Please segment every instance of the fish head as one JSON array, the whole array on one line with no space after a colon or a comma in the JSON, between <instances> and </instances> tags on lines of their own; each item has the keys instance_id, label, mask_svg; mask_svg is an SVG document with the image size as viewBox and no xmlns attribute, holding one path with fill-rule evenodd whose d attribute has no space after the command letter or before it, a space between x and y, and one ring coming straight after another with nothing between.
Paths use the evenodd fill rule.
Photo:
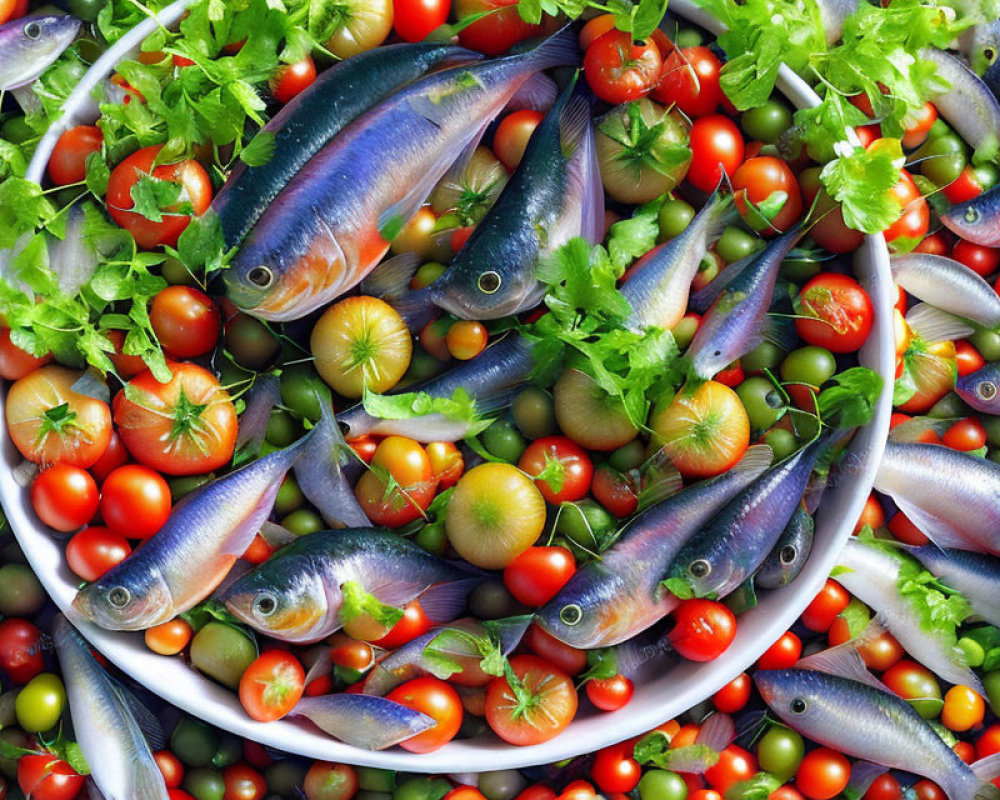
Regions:
<instances>
[{"instance_id":1,"label":"fish head","mask_svg":"<svg viewBox=\"0 0 1000 800\"><path fill-rule=\"evenodd\" d=\"M495 263L493 259L479 259L480 254L478 247L464 258L460 254L450 268L429 287L431 296L437 306L461 319L492 319L515 314L540 300L540 285L535 274L534 258L530 263L518 266L514 269Z\"/></svg>"},{"instance_id":2,"label":"fish head","mask_svg":"<svg viewBox=\"0 0 1000 800\"><path fill-rule=\"evenodd\" d=\"M0 26L0 51L4 54L3 63L0 67L0 90L17 88L33 81L60 56L73 41L82 26L80 20L68 14L47 14L23 17Z\"/></svg>"},{"instance_id":3,"label":"fish head","mask_svg":"<svg viewBox=\"0 0 1000 800\"><path fill-rule=\"evenodd\" d=\"M620 640L620 634L631 625L630 595L621 581L615 579L597 565L588 565L577 571L559 593L536 612L534 620L542 629L565 644L580 649L587 649L605 646L610 642Z\"/></svg>"},{"instance_id":4,"label":"fish head","mask_svg":"<svg viewBox=\"0 0 1000 800\"><path fill-rule=\"evenodd\" d=\"M284 641L303 642L319 639L326 634L321 630L331 614L340 611L338 598L331 598L319 574L310 568L306 559L293 556L276 559L255 569L233 582L221 598L230 613L256 630ZM339 587L334 587L333 591L339 595Z\"/></svg>"},{"instance_id":5,"label":"fish head","mask_svg":"<svg viewBox=\"0 0 1000 800\"><path fill-rule=\"evenodd\" d=\"M755 685L767 706L792 728L807 735L811 732L822 730L827 722L829 705L825 700L830 693L823 690L824 675L814 670L795 668L772 670L758 670L754 676Z\"/></svg>"},{"instance_id":6,"label":"fish head","mask_svg":"<svg viewBox=\"0 0 1000 800\"><path fill-rule=\"evenodd\" d=\"M128 569L125 561L122 568L112 569L101 578L80 590L73 601L74 608L88 620L107 630L142 630L170 620L175 616L174 603L168 585L158 573Z\"/></svg>"},{"instance_id":7,"label":"fish head","mask_svg":"<svg viewBox=\"0 0 1000 800\"><path fill-rule=\"evenodd\" d=\"M664 582L667 588L680 599L701 598L718 599L731 582L735 571L735 562L723 538L710 535L710 531L706 531L707 536L696 535L681 549L668 570L667 578Z\"/></svg>"},{"instance_id":8,"label":"fish head","mask_svg":"<svg viewBox=\"0 0 1000 800\"><path fill-rule=\"evenodd\" d=\"M965 402L975 409L984 413L995 414L1000 414L1000 364L988 364L972 373L960 377L956 380L955 391Z\"/></svg>"},{"instance_id":9,"label":"fish head","mask_svg":"<svg viewBox=\"0 0 1000 800\"><path fill-rule=\"evenodd\" d=\"M979 244L994 245L998 235L997 228L1000 221L1000 193L994 188L963 203L958 204L940 214L939 218L946 227L962 238Z\"/></svg>"}]
</instances>

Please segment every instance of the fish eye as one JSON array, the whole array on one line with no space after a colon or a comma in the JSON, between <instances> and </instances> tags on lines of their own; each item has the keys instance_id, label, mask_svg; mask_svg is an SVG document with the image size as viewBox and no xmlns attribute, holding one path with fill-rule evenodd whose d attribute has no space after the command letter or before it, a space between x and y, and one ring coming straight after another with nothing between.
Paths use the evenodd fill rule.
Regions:
<instances>
[{"instance_id":1,"label":"fish eye","mask_svg":"<svg viewBox=\"0 0 1000 800\"><path fill-rule=\"evenodd\" d=\"M33 40L37 40L41 35L42 31L41 26L37 21L31 21L26 24L23 29L24 35Z\"/></svg>"},{"instance_id":2,"label":"fish eye","mask_svg":"<svg viewBox=\"0 0 1000 800\"><path fill-rule=\"evenodd\" d=\"M997 388L996 384L990 381L981 381L976 386L976 393L981 399L989 401L995 398L997 394Z\"/></svg>"},{"instance_id":3,"label":"fish eye","mask_svg":"<svg viewBox=\"0 0 1000 800\"><path fill-rule=\"evenodd\" d=\"M790 708L791 712L795 714L801 714L805 712L807 708L807 702L801 698L796 698L791 701Z\"/></svg>"},{"instance_id":4,"label":"fish eye","mask_svg":"<svg viewBox=\"0 0 1000 800\"><path fill-rule=\"evenodd\" d=\"M107 598L110 605L115 608L120 609L128 605L131 599L131 595L128 589L121 587L115 587L108 592Z\"/></svg>"},{"instance_id":5,"label":"fish eye","mask_svg":"<svg viewBox=\"0 0 1000 800\"><path fill-rule=\"evenodd\" d=\"M779 559L782 564L791 564L795 559L797 552L795 546L788 545L783 547L779 553Z\"/></svg>"},{"instance_id":6,"label":"fish eye","mask_svg":"<svg viewBox=\"0 0 1000 800\"><path fill-rule=\"evenodd\" d=\"M995 48L987 46L983 49L982 54L984 58L988 64L993 64L996 60L997 56L997 52Z\"/></svg>"},{"instance_id":7,"label":"fish eye","mask_svg":"<svg viewBox=\"0 0 1000 800\"><path fill-rule=\"evenodd\" d=\"M967 223L976 223L979 219L980 215L977 209L970 207L966 209L964 214L964 218Z\"/></svg>"},{"instance_id":8,"label":"fish eye","mask_svg":"<svg viewBox=\"0 0 1000 800\"><path fill-rule=\"evenodd\" d=\"M483 273L479 276L478 283L478 288L485 294L491 295L498 291L502 283L502 277L498 272L491 270Z\"/></svg>"},{"instance_id":9,"label":"fish eye","mask_svg":"<svg viewBox=\"0 0 1000 800\"><path fill-rule=\"evenodd\" d=\"M721 350L718 350L714 351L714 357L717 357L722 355Z\"/></svg>"},{"instance_id":10,"label":"fish eye","mask_svg":"<svg viewBox=\"0 0 1000 800\"><path fill-rule=\"evenodd\" d=\"M271 592L261 592L255 598L253 604L253 610L255 615L259 617L267 617L273 614L277 609L277 599Z\"/></svg>"},{"instance_id":11,"label":"fish eye","mask_svg":"<svg viewBox=\"0 0 1000 800\"><path fill-rule=\"evenodd\" d=\"M266 266L256 266L249 271L247 275L248 280L256 286L265 289L271 286L274 279L274 275L271 269Z\"/></svg>"},{"instance_id":12,"label":"fish eye","mask_svg":"<svg viewBox=\"0 0 1000 800\"><path fill-rule=\"evenodd\" d=\"M706 559L700 559L693 562L689 567L689 571L692 576L699 579L707 577L711 572L711 565Z\"/></svg>"},{"instance_id":13,"label":"fish eye","mask_svg":"<svg viewBox=\"0 0 1000 800\"><path fill-rule=\"evenodd\" d=\"M560 610L559 615L560 620L565 624L569 626L575 626L581 622L583 615L581 607L576 604L570 604L565 606Z\"/></svg>"}]
</instances>

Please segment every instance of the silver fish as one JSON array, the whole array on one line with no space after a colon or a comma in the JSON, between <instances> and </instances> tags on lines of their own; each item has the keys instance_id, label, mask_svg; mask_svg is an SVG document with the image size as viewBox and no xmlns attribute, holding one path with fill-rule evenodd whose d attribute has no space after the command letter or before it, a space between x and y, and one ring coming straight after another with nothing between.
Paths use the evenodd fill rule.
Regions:
<instances>
[{"instance_id":1,"label":"silver fish","mask_svg":"<svg viewBox=\"0 0 1000 800\"><path fill-rule=\"evenodd\" d=\"M1000 559L992 556L951 548L941 548L931 545L921 547L903 546L904 550L921 562L926 569L940 578L943 582L957 591L969 602L976 614L995 626L1000 626Z\"/></svg>"},{"instance_id":2,"label":"silver fish","mask_svg":"<svg viewBox=\"0 0 1000 800\"><path fill-rule=\"evenodd\" d=\"M137 716L144 722L156 719L127 695L126 690L110 677L93 656L90 647L62 615L56 619L53 629L54 642L66 688L76 739L91 770L91 777L107 800L168 800L168 794L163 777L154 759ZM155 745L163 747L162 740Z\"/></svg>"},{"instance_id":3,"label":"silver fish","mask_svg":"<svg viewBox=\"0 0 1000 800\"><path fill-rule=\"evenodd\" d=\"M944 256L918 253L890 257L890 266L895 282L913 296L947 313L969 320L988 329L1000 329L1000 297L986 280L964 264Z\"/></svg>"},{"instance_id":4,"label":"silver fish","mask_svg":"<svg viewBox=\"0 0 1000 800\"><path fill-rule=\"evenodd\" d=\"M796 510L773 550L754 576L754 583L757 588L774 589L788 584L795 580L809 558L814 536L814 522L812 517L801 505Z\"/></svg>"},{"instance_id":5,"label":"silver fish","mask_svg":"<svg viewBox=\"0 0 1000 800\"><path fill-rule=\"evenodd\" d=\"M955 393L972 408L983 413L994 415L1000 415L1000 362L991 362L972 373L957 378L955 386Z\"/></svg>"},{"instance_id":6,"label":"silver fish","mask_svg":"<svg viewBox=\"0 0 1000 800\"><path fill-rule=\"evenodd\" d=\"M292 715L305 717L326 733L353 746L371 750L381 750L416 736L437 724L435 719L421 712L382 697L366 695L342 693L315 697L303 697L292 711Z\"/></svg>"},{"instance_id":7,"label":"silver fish","mask_svg":"<svg viewBox=\"0 0 1000 800\"><path fill-rule=\"evenodd\" d=\"M966 685L981 692L981 683L973 671L967 666L963 652L956 646L925 626L920 614L900 592L898 585L899 574L905 554L890 553L881 547L851 537L838 558L838 567L845 568L835 574L834 579L876 612L878 620L883 624L912 656L949 683Z\"/></svg>"},{"instance_id":8,"label":"silver fish","mask_svg":"<svg viewBox=\"0 0 1000 800\"><path fill-rule=\"evenodd\" d=\"M22 17L0 25L0 92L23 87L35 81L48 67L52 65L74 40L81 26L80 19L64 14L47 14Z\"/></svg>"},{"instance_id":9,"label":"silver fish","mask_svg":"<svg viewBox=\"0 0 1000 800\"><path fill-rule=\"evenodd\" d=\"M940 221L950 230L962 238L979 245L993 247L1000 246L1000 184L982 193L939 214Z\"/></svg>"},{"instance_id":10,"label":"silver fish","mask_svg":"<svg viewBox=\"0 0 1000 800\"><path fill-rule=\"evenodd\" d=\"M962 60L946 52L932 48L925 48L920 51L921 58L934 64L937 68L937 75L947 81L950 87L945 93L935 96L932 100L941 115L967 143L976 149L995 141L1000 131L1000 103L980 77L973 72Z\"/></svg>"},{"instance_id":11,"label":"silver fish","mask_svg":"<svg viewBox=\"0 0 1000 800\"><path fill-rule=\"evenodd\" d=\"M899 508L919 529L940 546L991 553L1000 556L1000 466L990 460L936 445L894 442L889 440L874 481L874 489L890 496Z\"/></svg>"}]
</instances>

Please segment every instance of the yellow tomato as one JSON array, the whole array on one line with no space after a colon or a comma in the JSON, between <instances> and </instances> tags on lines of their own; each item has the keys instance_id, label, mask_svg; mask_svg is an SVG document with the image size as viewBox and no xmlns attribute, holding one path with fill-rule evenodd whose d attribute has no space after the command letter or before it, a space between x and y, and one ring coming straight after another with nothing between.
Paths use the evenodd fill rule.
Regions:
<instances>
[{"instance_id":1,"label":"yellow tomato","mask_svg":"<svg viewBox=\"0 0 1000 800\"><path fill-rule=\"evenodd\" d=\"M574 369L565 369L552 389L557 424L564 433L585 448L601 451L611 451L625 445L636 437L638 430L630 419L619 397L608 394L590 375Z\"/></svg>"},{"instance_id":2,"label":"yellow tomato","mask_svg":"<svg viewBox=\"0 0 1000 800\"><path fill-rule=\"evenodd\" d=\"M387 38L392 28L393 20L393 0L343 0L338 6L338 10L344 14L344 20L326 42L327 49L339 58L344 59L378 46Z\"/></svg>"}]
</instances>

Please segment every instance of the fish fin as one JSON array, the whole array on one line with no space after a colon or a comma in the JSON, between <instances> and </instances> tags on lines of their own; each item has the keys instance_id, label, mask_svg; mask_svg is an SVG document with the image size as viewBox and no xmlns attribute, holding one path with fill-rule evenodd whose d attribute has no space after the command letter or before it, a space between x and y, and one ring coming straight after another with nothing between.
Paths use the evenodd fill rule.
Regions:
<instances>
[{"instance_id":1,"label":"fish fin","mask_svg":"<svg viewBox=\"0 0 1000 800\"><path fill-rule=\"evenodd\" d=\"M570 179L577 185L581 200L580 235L592 244L598 244L603 240L605 219L604 192L596 150L592 116L592 101L587 89L581 83L572 88L574 93L562 111L560 121L560 142L562 151L569 160ZM573 81L578 80L578 72Z\"/></svg>"},{"instance_id":2,"label":"fish fin","mask_svg":"<svg viewBox=\"0 0 1000 800\"><path fill-rule=\"evenodd\" d=\"M736 726L731 716L718 712L711 714L703 721L695 742L706 746L719 753L731 744L736 739Z\"/></svg>"},{"instance_id":3,"label":"fish fin","mask_svg":"<svg viewBox=\"0 0 1000 800\"><path fill-rule=\"evenodd\" d=\"M855 681L886 692L890 691L882 682L869 671L857 648L857 641L853 639L839 645L819 652L801 659L795 664L797 668L817 671Z\"/></svg>"},{"instance_id":4,"label":"fish fin","mask_svg":"<svg viewBox=\"0 0 1000 800\"><path fill-rule=\"evenodd\" d=\"M664 449L659 449L642 467L644 485L639 494L637 509L641 510L656 504L678 493L683 487L683 479Z\"/></svg>"},{"instance_id":5,"label":"fish fin","mask_svg":"<svg viewBox=\"0 0 1000 800\"><path fill-rule=\"evenodd\" d=\"M537 46L528 56L537 70L541 71L552 67L578 64L581 56L579 41L579 25L572 22L564 25L561 29Z\"/></svg>"},{"instance_id":6,"label":"fish fin","mask_svg":"<svg viewBox=\"0 0 1000 800\"><path fill-rule=\"evenodd\" d=\"M364 588L381 603L398 608L403 608L430 587L424 587L416 590L411 586L400 583L389 583Z\"/></svg>"},{"instance_id":7,"label":"fish fin","mask_svg":"<svg viewBox=\"0 0 1000 800\"><path fill-rule=\"evenodd\" d=\"M919 303L910 309L906 315L906 321L913 333L924 342L931 343L965 338L975 333L975 328L967 322L927 303Z\"/></svg>"},{"instance_id":8,"label":"fish fin","mask_svg":"<svg viewBox=\"0 0 1000 800\"><path fill-rule=\"evenodd\" d=\"M795 348L797 339L793 320L786 317L780 317L770 314L766 314L762 322L763 327L762 334L762 339L774 344L780 349L787 352Z\"/></svg>"},{"instance_id":9,"label":"fish fin","mask_svg":"<svg viewBox=\"0 0 1000 800\"><path fill-rule=\"evenodd\" d=\"M428 715L382 697L371 695L341 693L316 697L303 697L291 713L307 718L323 731L348 744L370 750L381 750L406 740L434 726L437 722Z\"/></svg>"},{"instance_id":10,"label":"fish fin","mask_svg":"<svg viewBox=\"0 0 1000 800\"><path fill-rule=\"evenodd\" d=\"M304 680L304 685L307 686L316 679L328 675L332 672L334 666L332 660L331 648L326 647L309 669Z\"/></svg>"},{"instance_id":11,"label":"fish fin","mask_svg":"<svg viewBox=\"0 0 1000 800\"><path fill-rule=\"evenodd\" d=\"M259 532L261 536L268 545L274 549L278 549L298 539L300 537L286 528L276 523L265 521L262 525Z\"/></svg>"},{"instance_id":12,"label":"fish fin","mask_svg":"<svg viewBox=\"0 0 1000 800\"><path fill-rule=\"evenodd\" d=\"M520 643L535 618L532 614L525 614L491 621L486 625L487 629L497 634L501 651L505 656L512 652Z\"/></svg>"},{"instance_id":13,"label":"fish fin","mask_svg":"<svg viewBox=\"0 0 1000 800\"><path fill-rule=\"evenodd\" d=\"M269 373L258 377L247 394L246 407L239 421L236 449L239 450L250 445L256 453L264 440L272 409L281 403L279 378Z\"/></svg>"},{"instance_id":14,"label":"fish fin","mask_svg":"<svg viewBox=\"0 0 1000 800\"><path fill-rule=\"evenodd\" d=\"M523 85L519 88L508 102L503 113L527 109L539 111L546 111L552 107L556 100L558 92L558 88L553 80L543 73L536 73L527 79Z\"/></svg>"},{"instance_id":15,"label":"fish fin","mask_svg":"<svg viewBox=\"0 0 1000 800\"><path fill-rule=\"evenodd\" d=\"M418 332L439 314L440 310L433 300L433 294L428 287L418 290L413 290L400 297L387 300L397 312L411 332Z\"/></svg>"},{"instance_id":16,"label":"fish fin","mask_svg":"<svg viewBox=\"0 0 1000 800\"><path fill-rule=\"evenodd\" d=\"M990 782L1000 776L1000 753L994 753L971 763L969 766L978 779L986 783Z\"/></svg>"},{"instance_id":17,"label":"fish fin","mask_svg":"<svg viewBox=\"0 0 1000 800\"><path fill-rule=\"evenodd\" d=\"M704 314L721 293L723 289L739 276L758 254L756 253L733 262L723 268L713 280L701 289L690 296L689 305L697 313Z\"/></svg>"},{"instance_id":18,"label":"fish fin","mask_svg":"<svg viewBox=\"0 0 1000 800\"><path fill-rule=\"evenodd\" d=\"M521 391L524 383L518 383L513 386L480 395L475 398L475 407L477 416L486 417L499 413L509 407L515 398Z\"/></svg>"},{"instance_id":19,"label":"fish fin","mask_svg":"<svg viewBox=\"0 0 1000 800\"><path fill-rule=\"evenodd\" d=\"M851 773L848 785L851 797L861 797L876 779L890 770L886 767L869 761L861 760L854 762L851 767Z\"/></svg>"},{"instance_id":20,"label":"fish fin","mask_svg":"<svg viewBox=\"0 0 1000 800\"><path fill-rule=\"evenodd\" d=\"M406 295L411 292L409 285L413 276L422 263L422 259L418 254L411 252L406 252L394 256L385 260L380 264L361 282L359 289L362 294L374 296L391 302Z\"/></svg>"},{"instance_id":21,"label":"fish fin","mask_svg":"<svg viewBox=\"0 0 1000 800\"><path fill-rule=\"evenodd\" d=\"M475 577L433 585L419 595L420 605L429 619L434 622L448 622L458 617L466 606L469 593L482 581L482 577Z\"/></svg>"},{"instance_id":22,"label":"fish fin","mask_svg":"<svg viewBox=\"0 0 1000 800\"><path fill-rule=\"evenodd\" d=\"M164 749L166 745L166 736L158 717L150 711L148 707L140 701L132 691L115 678L109 675L109 679L115 692L119 697L123 705L128 709L151 749L155 751Z\"/></svg>"},{"instance_id":23,"label":"fish fin","mask_svg":"<svg viewBox=\"0 0 1000 800\"><path fill-rule=\"evenodd\" d=\"M773 452L770 446L766 444L756 444L747 448L742 457L732 469L738 472L750 472L758 475L762 473L771 466L773 458Z\"/></svg>"},{"instance_id":24,"label":"fish fin","mask_svg":"<svg viewBox=\"0 0 1000 800\"><path fill-rule=\"evenodd\" d=\"M892 496L899 510L903 512L909 520L939 548L953 548L978 552L986 552L985 548L978 541L964 537L949 523L925 511L907 499L896 496Z\"/></svg>"},{"instance_id":25,"label":"fish fin","mask_svg":"<svg viewBox=\"0 0 1000 800\"><path fill-rule=\"evenodd\" d=\"M888 439L896 443L921 443L923 434L929 431L942 435L957 420L953 419L938 419L924 416L909 419L895 426L890 432Z\"/></svg>"}]
</instances>

